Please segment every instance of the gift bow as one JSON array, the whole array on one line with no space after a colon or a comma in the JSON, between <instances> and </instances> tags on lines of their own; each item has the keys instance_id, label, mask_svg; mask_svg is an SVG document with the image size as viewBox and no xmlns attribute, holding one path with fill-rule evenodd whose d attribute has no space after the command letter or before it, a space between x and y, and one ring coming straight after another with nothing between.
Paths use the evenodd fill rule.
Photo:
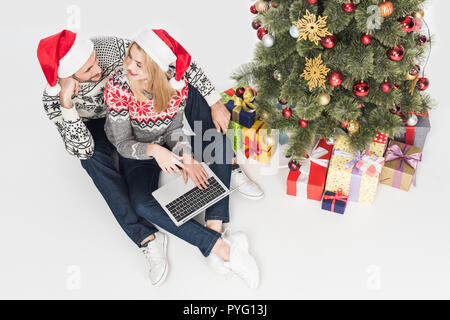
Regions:
<instances>
[{"instance_id":1,"label":"gift bow","mask_svg":"<svg viewBox=\"0 0 450 320\"><path fill-rule=\"evenodd\" d=\"M357 162L356 166L359 170L366 173L371 177L375 176L376 173L381 173L382 168L385 162L383 157L379 157L375 155L370 152L368 152Z\"/></svg>"},{"instance_id":2,"label":"gift bow","mask_svg":"<svg viewBox=\"0 0 450 320\"><path fill-rule=\"evenodd\" d=\"M335 195L324 195L324 200L332 200L331 211L334 212L335 204L337 200L347 203L348 197L343 194L343 190L340 188L336 191Z\"/></svg>"},{"instance_id":3,"label":"gift bow","mask_svg":"<svg viewBox=\"0 0 450 320\"><path fill-rule=\"evenodd\" d=\"M254 96L253 92L251 88L246 88L242 98L236 95L235 94L232 98L233 102L234 100L235 108L232 110L236 112L236 113L240 113L242 109L246 112L255 112L256 108L256 106L252 101L254 100Z\"/></svg>"},{"instance_id":4,"label":"gift bow","mask_svg":"<svg viewBox=\"0 0 450 320\"><path fill-rule=\"evenodd\" d=\"M398 164L394 173L394 177L393 186L399 188L401 184L402 174L404 166L404 161L415 170L413 181L413 185L416 186L416 177L418 164L422 161L422 153L418 153L407 155L407 153L412 146L405 144L402 150L397 144L392 144L388 149L386 155L386 162L392 161L400 159Z\"/></svg>"},{"instance_id":5,"label":"gift bow","mask_svg":"<svg viewBox=\"0 0 450 320\"><path fill-rule=\"evenodd\" d=\"M350 169L356 166L356 164L360 161L364 154L363 152L359 151L358 151L355 153L351 153L347 152L337 149L336 148L333 152L333 154L337 155L337 156L352 157L352 160L348 161L345 165L346 169Z\"/></svg>"},{"instance_id":6,"label":"gift bow","mask_svg":"<svg viewBox=\"0 0 450 320\"><path fill-rule=\"evenodd\" d=\"M316 146L306 159L304 158L300 160L301 170L300 168L301 172L299 179L299 181L303 183L307 183L309 178L309 176L311 169L311 164L314 163L318 165L323 167L327 167L329 162L329 160L325 159L319 159L327 154L328 154L328 150L325 149L316 145Z\"/></svg>"}]
</instances>

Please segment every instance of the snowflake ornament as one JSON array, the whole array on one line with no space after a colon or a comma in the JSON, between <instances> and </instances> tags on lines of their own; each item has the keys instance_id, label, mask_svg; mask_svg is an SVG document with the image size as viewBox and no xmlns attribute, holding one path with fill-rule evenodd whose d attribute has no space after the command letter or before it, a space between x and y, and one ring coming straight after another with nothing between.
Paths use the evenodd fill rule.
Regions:
<instances>
[{"instance_id":1,"label":"snowflake ornament","mask_svg":"<svg viewBox=\"0 0 450 320\"><path fill-rule=\"evenodd\" d=\"M306 65L301 77L308 81L309 89L311 92L315 87L320 87L325 88L326 76L331 70L324 65L320 53L320 55L315 58L310 59L306 57Z\"/></svg>"},{"instance_id":2,"label":"snowflake ornament","mask_svg":"<svg viewBox=\"0 0 450 320\"><path fill-rule=\"evenodd\" d=\"M316 17L316 15L306 10L306 13L304 17L298 21L293 22L299 31L299 36L297 41L304 40L308 40L315 43L317 45L322 38L328 35L332 35L328 30L326 24L327 16L322 17L320 16Z\"/></svg>"}]
</instances>

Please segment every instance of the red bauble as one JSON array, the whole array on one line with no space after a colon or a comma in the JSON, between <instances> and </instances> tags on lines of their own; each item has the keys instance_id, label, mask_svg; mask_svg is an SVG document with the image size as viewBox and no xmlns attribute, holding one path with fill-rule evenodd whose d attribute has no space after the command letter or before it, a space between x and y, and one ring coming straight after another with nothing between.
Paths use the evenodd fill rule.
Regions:
<instances>
[{"instance_id":1,"label":"red bauble","mask_svg":"<svg viewBox=\"0 0 450 320\"><path fill-rule=\"evenodd\" d=\"M391 83L387 81L383 82L380 86L380 91L382 91L384 93L390 93L393 89L393 87Z\"/></svg>"},{"instance_id":2,"label":"red bauble","mask_svg":"<svg viewBox=\"0 0 450 320\"><path fill-rule=\"evenodd\" d=\"M255 4L253 4L250 8L251 13L256 14L259 12L257 10Z\"/></svg>"},{"instance_id":3,"label":"red bauble","mask_svg":"<svg viewBox=\"0 0 450 320\"><path fill-rule=\"evenodd\" d=\"M319 0L305 0L310 4L316 4L318 1Z\"/></svg>"},{"instance_id":4,"label":"red bauble","mask_svg":"<svg viewBox=\"0 0 450 320\"><path fill-rule=\"evenodd\" d=\"M345 129L347 128L348 124L348 122L346 121L342 122L341 122L340 126Z\"/></svg>"},{"instance_id":5,"label":"red bauble","mask_svg":"<svg viewBox=\"0 0 450 320\"><path fill-rule=\"evenodd\" d=\"M354 94L359 97L364 97L368 95L370 90L369 84L367 82L361 81L354 85L353 90Z\"/></svg>"},{"instance_id":6,"label":"red bauble","mask_svg":"<svg viewBox=\"0 0 450 320\"><path fill-rule=\"evenodd\" d=\"M353 2L350 2L342 4L342 10L347 13L351 13L354 12L355 8L355 4Z\"/></svg>"},{"instance_id":7,"label":"red bauble","mask_svg":"<svg viewBox=\"0 0 450 320\"><path fill-rule=\"evenodd\" d=\"M429 79L425 77L420 77L418 81L417 85L419 89L419 90L423 91L427 89L428 89L428 88L430 84Z\"/></svg>"},{"instance_id":8,"label":"red bauble","mask_svg":"<svg viewBox=\"0 0 450 320\"><path fill-rule=\"evenodd\" d=\"M334 48L338 41L338 40L334 35L330 35L321 39L321 43L323 47L327 49L331 49Z\"/></svg>"},{"instance_id":9,"label":"red bauble","mask_svg":"<svg viewBox=\"0 0 450 320\"><path fill-rule=\"evenodd\" d=\"M344 79L344 77L341 72L337 71L334 71L329 75L328 80L329 84L334 87L337 87L341 85Z\"/></svg>"},{"instance_id":10,"label":"red bauble","mask_svg":"<svg viewBox=\"0 0 450 320\"><path fill-rule=\"evenodd\" d=\"M286 108L284 109L283 109L282 113L283 117L287 119L291 117L292 115L292 110L290 108Z\"/></svg>"},{"instance_id":11,"label":"red bauble","mask_svg":"<svg viewBox=\"0 0 450 320\"><path fill-rule=\"evenodd\" d=\"M405 54L405 50L403 46L402 45L398 45L396 48L392 48L387 51L388 56L390 60L394 61L398 61L402 60Z\"/></svg>"},{"instance_id":12,"label":"red bauble","mask_svg":"<svg viewBox=\"0 0 450 320\"><path fill-rule=\"evenodd\" d=\"M365 45L369 45L372 41L372 36L369 34L364 34L361 38L361 42Z\"/></svg>"},{"instance_id":13,"label":"red bauble","mask_svg":"<svg viewBox=\"0 0 450 320\"><path fill-rule=\"evenodd\" d=\"M416 22L414 18L411 16L406 16L402 21L402 27L403 31L407 32L408 33L412 32L415 30L415 26Z\"/></svg>"},{"instance_id":14,"label":"red bauble","mask_svg":"<svg viewBox=\"0 0 450 320\"><path fill-rule=\"evenodd\" d=\"M308 122L306 120L300 119L298 122L300 126L300 127L304 128L308 126Z\"/></svg>"},{"instance_id":15,"label":"red bauble","mask_svg":"<svg viewBox=\"0 0 450 320\"><path fill-rule=\"evenodd\" d=\"M268 33L266 29L264 27L260 27L257 31L257 36L261 41L264 36L265 35Z\"/></svg>"},{"instance_id":16,"label":"red bauble","mask_svg":"<svg viewBox=\"0 0 450 320\"><path fill-rule=\"evenodd\" d=\"M252 24L252 28L256 30L260 28L261 25L260 24L258 21L253 21Z\"/></svg>"},{"instance_id":17,"label":"red bauble","mask_svg":"<svg viewBox=\"0 0 450 320\"><path fill-rule=\"evenodd\" d=\"M291 171L297 171L299 170L301 165L300 164L296 159L293 159L289 161L288 166Z\"/></svg>"},{"instance_id":18,"label":"red bauble","mask_svg":"<svg viewBox=\"0 0 450 320\"><path fill-rule=\"evenodd\" d=\"M415 65L412 69L409 74L412 76L416 76L420 73L421 67L419 65Z\"/></svg>"},{"instance_id":19,"label":"red bauble","mask_svg":"<svg viewBox=\"0 0 450 320\"><path fill-rule=\"evenodd\" d=\"M243 96L245 92L245 88L241 87L240 87L236 89L235 93L237 96L241 96L241 97Z\"/></svg>"}]
</instances>

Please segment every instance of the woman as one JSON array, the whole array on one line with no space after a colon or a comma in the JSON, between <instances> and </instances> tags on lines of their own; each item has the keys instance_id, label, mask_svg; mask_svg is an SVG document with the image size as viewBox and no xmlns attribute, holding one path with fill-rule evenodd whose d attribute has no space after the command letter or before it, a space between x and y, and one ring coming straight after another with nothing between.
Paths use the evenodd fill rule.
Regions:
<instances>
[{"instance_id":1,"label":"woman","mask_svg":"<svg viewBox=\"0 0 450 320\"><path fill-rule=\"evenodd\" d=\"M151 194L158 186L160 170L170 174L182 174L186 183L189 177L201 189L208 187L208 175L202 167L193 157L190 145L182 130L183 109L189 103L201 103L206 101L190 98L197 94L196 89L189 85L184 75L189 65L190 56L180 45L163 30L154 30L147 28L139 34L131 45L124 60L124 66L111 77L105 88L105 99L109 110L105 127L108 138L116 147L120 155L120 169L128 184L132 204L138 214L158 226L199 248L203 255L208 258L210 265L219 273L233 272L239 276L252 288L257 288L259 281L259 272L255 261L248 251L248 242L246 236L242 233L222 236L222 224L229 222L228 198L221 200L222 205L212 206L205 211L206 227L192 219L179 227L175 225ZM169 66L176 60L175 76ZM221 162L215 165L225 165Z\"/></svg>"}]
</instances>

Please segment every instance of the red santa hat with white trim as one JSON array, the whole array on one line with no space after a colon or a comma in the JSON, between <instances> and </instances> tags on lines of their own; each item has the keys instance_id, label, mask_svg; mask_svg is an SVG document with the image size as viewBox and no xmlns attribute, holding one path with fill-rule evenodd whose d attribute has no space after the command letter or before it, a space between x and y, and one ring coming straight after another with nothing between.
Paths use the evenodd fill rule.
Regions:
<instances>
[{"instance_id":1,"label":"red santa hat with white trim","mask_svg":"<svg viewBox=\"0 0 450 320\"><path fill-rule=\"evenodd\" d=\"M177 90L181 90L185 85L184 81L181 81L191 62L191 56L184 48L163 29L153 29L149 27L144 27L133 40L155 61L164 72L168 72L170 64L176 61L176 72L174 77L169 81L172 87Z\"/></svg>"},{"instance_id":2,"label":"red santa hat with white trim","mask_svg":"<svg viewBox=\"0 0 450 320\"><path fill-rule=\"evenodd\" d=\"M94 46L92 41L88 39L83 39L73 32L68 30L64 30L59 33L41 40L39 43L37 53L38 59L48 84L45 91L50 95L57 95L61 89L58 83L58 78L65 78L73 75L86 63L94 50Z\"/></svg>"}]
</instances>

